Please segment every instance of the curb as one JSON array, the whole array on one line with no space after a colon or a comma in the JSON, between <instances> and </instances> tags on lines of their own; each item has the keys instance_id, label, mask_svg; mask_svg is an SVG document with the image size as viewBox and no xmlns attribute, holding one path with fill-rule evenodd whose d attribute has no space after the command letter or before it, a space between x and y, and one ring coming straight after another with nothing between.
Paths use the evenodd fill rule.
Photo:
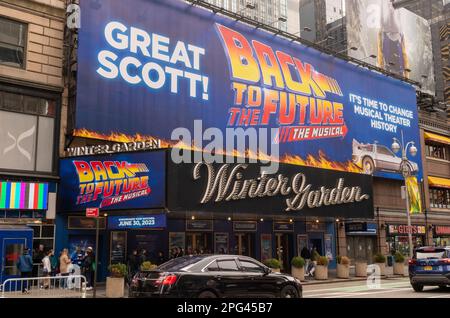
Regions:
<instances>
[{"instance_id":1,"label":"curb","mask_svg":"<svg viewBox=\"0 0 450 318\"><path fill-rule=\"evenodd\" d=\"M333 283L344 283L349 282L366 281L368 277L363 277L359 278L351 278L347 279L343 278L344 279L338 278L326 280L324 280L302 281L301 283L303 286L310 285L328 284ZM406 278L409 276L392 275L394 276L386 276L380 278L383 280L398 279L402 278Z\"/></svg>"}]
</instances>

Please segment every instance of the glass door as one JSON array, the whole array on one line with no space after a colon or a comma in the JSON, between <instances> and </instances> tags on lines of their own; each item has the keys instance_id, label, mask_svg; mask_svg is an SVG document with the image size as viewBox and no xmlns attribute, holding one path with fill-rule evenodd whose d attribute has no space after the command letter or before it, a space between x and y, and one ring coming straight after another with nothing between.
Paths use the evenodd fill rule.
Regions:
<instances>
[{"instance_id":1,"label":"glass door","mask_svg":"<svg viewBox=\"0 0 450 318\"><path fill-rule=\"evenodd\" d=\"M20 257L23 253L26 243L26 238L19 238L15 239L5 238L3 241L3 246L2 264L0 277L0 281L3 282L10 278L19 277L20 273L17 267L17 263Z\"/></svg>"},{"instance_id":2,"label":"glass door","mask_svg":"<svg viewBox=\"0 0 450 318\"><path fill-rule=\"evenodd\" d=\"M235 252L236 254L241 255L252 257L254 257L254 235L250 233L237 233L239 234L235 234L235 243L236 241Z\"/></svg>"},{"instance_id":3,"label":"glass door","mask_svg":"<svg viewBox=\"0 0 450 318\"><path fill-rule=\"evenodd\" d=\"M212 242L211 233L186 233L186 254L190 255L193 254L195 255L200 254L211 254L213 249L212 248Z\"/></svg>"}]
</instances>

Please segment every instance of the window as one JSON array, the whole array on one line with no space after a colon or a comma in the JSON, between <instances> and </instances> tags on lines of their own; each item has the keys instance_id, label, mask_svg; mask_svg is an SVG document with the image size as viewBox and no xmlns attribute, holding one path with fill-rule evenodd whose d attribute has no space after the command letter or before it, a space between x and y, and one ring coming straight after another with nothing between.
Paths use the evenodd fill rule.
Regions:
<instances>
[{"instance_id":1,"label":"window","mask_svg":"<svg viewBox=\"0 0 450 318\"><path fill-rule=\"evenodd\" d=\"M221 261L218 261L218 265L220 269L220 270L225 271L239 271L239 270L235 261L233 260L225 260Z\"/></svg>"},{"instance_id":2,"label":"window","mask_svg":"<svg viewBox=\"0 0 450 318\"><path fill-rule=\"evenodd\" d=\"M216 261L215 261L209 265L208 266L206 269L208 271L219 271L219 268Z\"/></svg>"},{"instance_id":3,"label":"window","mask_svg":"<svg viewBox=\"0 0 450 318\"><path fill-rule=\"evenodd\" d=\"M3 18L0 18L0 64L4 64L10 66L24 68L24 60L26 37L27 28L26 24Z\"/></svg>"},{"instance_id":4,"label":"window","mask_svg":"<svg viewBox=\"0 0 450 318\"><path fill-rule=\"evenodd\" d=\"M394 154L387 148L383 146L379 146L378 145L377 150L378 153L383 155L394 156Z\"/></svg>"},{"instance_id":5,"label":"window","mask_svg":"<svg viewBox=\"0 0 450 318\"><path fill-rule=\"evenodd\" d=\"M56 100L5 91L0 91L0 130L0 169L21 170L25 171L48 172L53 172L54 142L54 133L56 110Z\"/></svg>"},{"instance_id":6,"label":"window","mask_svg":"<svg viewBox=\"0 0 450 318\"><path fill-rule=\"evenodd\" d=\"M445 160L449 160L449 153L448 149L445 145L436 143L431 143L427 142L426 145L426 154L427 156L439 159Z\"/></svg>"},{"instance_id":7,"label":"window","mask_svg":"<svg viewBox=\"0 0 450 318\"><path fill-rule=\"evenodd\" d=\"M263 268L257 264L249 261L241 260L240 261L241 266L244 271L249 272L261 273L263 272Z\"/></svg>"},{"instance_id":8,"label":"window","mask_svg":"<svg viewBox=\"0 0 450 318\"><path fill-rule=\"evenodd\" d=\"M429 189L430 199L430 206L433 208L437 208L450 209L450 189L440 188L431 188Z\"/></svg>"}]
</instances>

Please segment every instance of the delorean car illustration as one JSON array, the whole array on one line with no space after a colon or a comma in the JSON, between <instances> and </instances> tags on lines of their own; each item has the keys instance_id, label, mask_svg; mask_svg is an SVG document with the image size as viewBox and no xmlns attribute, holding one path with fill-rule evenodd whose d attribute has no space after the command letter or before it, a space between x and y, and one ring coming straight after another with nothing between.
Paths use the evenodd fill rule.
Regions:
<instances>
[{"instance_id":1,"label":"delorean car illustration","mask_svg":"<svg viewBox=\"0 0 450 318\"><path fill-rule=\"evenodd\" d=\"M380 171L396 173L402 173L404 164L409 170L412 175L418 171L418 166L415 162L408 160L403 161L400 157L396 156L388 147L377 143L371 144L363 144L354 139L353 138L352 147L353 151L352 156L352 161L357 165L362 168L364 173L372 175L375 172Z\"/></svg>"}]
</instances>

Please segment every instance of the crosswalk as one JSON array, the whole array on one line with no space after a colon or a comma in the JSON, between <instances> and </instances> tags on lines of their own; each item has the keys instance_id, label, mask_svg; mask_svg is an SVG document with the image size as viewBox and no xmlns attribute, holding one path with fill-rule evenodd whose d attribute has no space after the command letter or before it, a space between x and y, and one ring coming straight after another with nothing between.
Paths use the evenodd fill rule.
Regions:
<instances>
[{"instance_id":1,"label":"crosswalk","mask_svg":"<svg viewBox=\"0 0 450 318\"><path fill-rule=\"evenodd\" d=\"M305 298L450 298L450 288L447 290L440 290L436 287L426 287L423 293L414 292L410 284L408 279L402 279L391 282L387 281L383 281L378 288L372 288L367 285L365 281L355 282L333 283L325 285L304 285L303 296Z\"/></svg>"}]
</instances>

